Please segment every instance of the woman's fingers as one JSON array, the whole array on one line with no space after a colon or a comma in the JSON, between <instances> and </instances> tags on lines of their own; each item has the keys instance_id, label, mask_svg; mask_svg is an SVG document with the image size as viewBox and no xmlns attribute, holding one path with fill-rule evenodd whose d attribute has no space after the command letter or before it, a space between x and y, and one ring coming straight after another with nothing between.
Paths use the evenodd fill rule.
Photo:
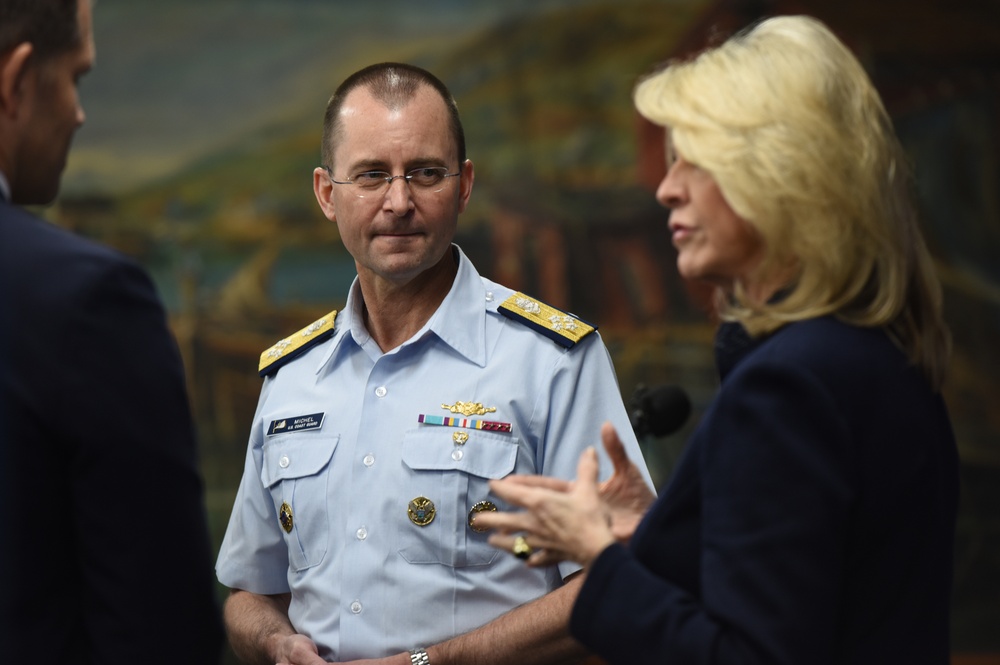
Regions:
<instances>
[{"instance_id":1,"label":"woman's fingers","mask_svg":"<svg viewBox=\"0 0 1000 665\"><path fill-rule=\"evenodd\" d=\"M511 475L503 478L503 483L508 484L529 487L541 488L563 492L568 491L571 487L571 482L563 479L546 476L536 475Z\"/></svg>"},{"instance_id":2,"label":"woman's fingers","mask_svg":"<svg viewBox=\"0 0 1000 665\"><path fill-rule=\"evenodd\" d=\"M472 519L472 525L478 529L495 530L504 533L509 533L527 530L534 525L534 521L529 513L499 511L495 512L483 511L475 515Z\"/></svg>"},{"instance_id":3,"label":"woman's fingers","mask_svg":"<svg viewBox=\"0 0 1000 665\"><path fill-rule=\"evenodd\" d=\"M565 492L561 489L557 491L550 488L548 483L542 483L511 481L509 477L501 480L492 480L489 484L492 492L502 499L514 505L524 508L529 508L534 505L553 495L557 496Z\"/></svg>"},{"instance_id":4,"label":"woman's fingers","mask_svg":"<svg viewBox=\"0 0 1000 665\"><path fill-rule=\"evenodd\" d=\"M606 422L602 425L601 432L601 437L604 448L613 464L614 469L616 473L625 473L632 464L616 431L610 422Z\"/></svg>"},{"instance_id":5,"label":"woman's fingers","mask_svg":"<svg viewBox=\"0 0 1000 665\"><path fill-rule=\"evenodd\" d=\"M577 469L577 486L593 487L593 491L596 495L596 489L599 476L599 459L596 451L593 447L589 447L584 450L579 459Z\"/></svg>"},{"instance_id":6,"label":"woman's fingers","mask_svg":"<svg viewBox=\"0 0 1000 665\"><path fill-rule=\"evenodd\" d=\"M525 564L531 567L541 567L550 566L568 559L559 549L543 547L536 535L523 533L518 535L510 534L492 534L488 540L489 544L523 560ZM524 546L528 547L528 552L523 551Z\"/></svg>"}]
</instances>

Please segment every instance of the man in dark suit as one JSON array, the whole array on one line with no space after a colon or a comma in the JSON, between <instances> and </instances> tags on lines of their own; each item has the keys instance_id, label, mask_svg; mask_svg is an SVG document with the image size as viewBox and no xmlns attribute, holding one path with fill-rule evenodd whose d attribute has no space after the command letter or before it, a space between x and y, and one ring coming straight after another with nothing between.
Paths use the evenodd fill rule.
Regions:
<instances>
[{"instance_id":1,"label":"man in dark suit","mask_svg":"<svg viewBox=\"0 0 1000 665\"><path fill-rule=\"evenodd\" d=\"M223 636L214 591L209 541L192 424L179 354L149 276L132 260L52 226L18 206L49 203L56 196L72 135L85 119L77 95L77 81L94 63L90 0L0 0L0 452L0 497L6 516L0 548L0 659L4 662L63 663L218 663Z\"/></svg>"}]
</instances>

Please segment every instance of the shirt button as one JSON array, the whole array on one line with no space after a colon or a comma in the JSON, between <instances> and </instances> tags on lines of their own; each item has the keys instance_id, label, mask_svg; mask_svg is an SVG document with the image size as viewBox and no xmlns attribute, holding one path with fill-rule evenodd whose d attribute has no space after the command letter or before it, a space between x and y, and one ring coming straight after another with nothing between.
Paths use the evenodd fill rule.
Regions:
<instances>
[{"instance_id":1,"label":"shirt button","mask_svg":"<svg viewBox=\"0 0 1000 665\"><path fill-rule=\"evenodd\" d=\"M373 454L367 454L363 459L363 464L367 467L373 466L375 462L375 458Z\"/></svg>"},{"instance_id":2,"label":"shirt button","mask_svg":"<svg viewBox=\"0 0 1000 665\"><path fill-rule=\"evenodd\" d=\"M357 615L361 613L363 608L361 602L355 599L350 605L350 609L352 613Z\"/></svg>"},{"instance_id":3,"label":"shirt button","mask_svg":"<svg viewBox=\"0 0 1000 665\"><path fill-rule=\"evenodd\" d=\"M374 391L376 396L380 398L384 397L387 393L387 389L383 386L379 386Z\"/></svg>"},{"instance_id":4,"label":"shirt button","mask_svg":"<svg viewBox=\"0 0 1000 665\"><path fill-rule=\"evenodd\" d=\"M462 450L457 449L452 452L451 456L454 461L459 461L463 458L464 454Z\"/></svg>"},{"instance_id":5,"label":"shirt button","mask_svg":"<svg viewBox=\"0 0 1000 665\"><path fill-rule=\"evenodd\" d=\"M489 291L487 292L486 293L486 301L488 302L492 302L494 298L494 296L493 292Z\"/></svg>"},{"instance_id":6,"label":"shirt button","mask_svg":"<svg viewBox=\"0 0 1000 665\"><path fill-rule=\"evenodd\" d=\"M362 541L366 539L368 534L367 529L363 526L356 531L356 535L357 539Z\"/></svg>"},{"instance_id":7,"label":"shirt button","mask_svg":"<svg viewBox=\"0 0 1000 665\"><path fill-rule=\"evenodd\" d=\"M279 466L283 469L288 467L290 463L288 456L282 456L279 460Z\"/></svg>"}]
</instances>

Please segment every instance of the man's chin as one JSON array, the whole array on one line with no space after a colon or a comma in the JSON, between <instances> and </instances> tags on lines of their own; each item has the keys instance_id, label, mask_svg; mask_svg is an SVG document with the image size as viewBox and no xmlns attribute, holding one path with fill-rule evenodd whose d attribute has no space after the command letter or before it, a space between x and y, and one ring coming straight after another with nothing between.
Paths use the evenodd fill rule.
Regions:
<instances>
[{"instance_id":1,"label":"man's chin","mask_svg":"<svg viewBox=\"0 0 1000 665\"><path fill-rule=\"evenodd\" d=\"M399 285L405 284L423 275L430 276L442 263L443 256L437 257L430 257L424 252L404 252L382 253L376 262L377 272L383 279Z\"/></svg>"},{"instance_id":2,"label":"man's chin","mask_svg":"<svg viewBox=\"0 0 1000 665\"><path fill-rule=\"evenodd\" d=\"M11 198L13 203L24 206L47 206L53 203L59 192L61 171L54 180L43 182L25 183L21 182L11 183Z\"/></svg>"},{"instance_id":3,"label":"man's chin","mask_svg":"<svg viewBox=\"0 0 1000 665\"><path fill-rule=\"evenodd\" d=\"M12 202L18 205L25 206L47 207L55 202L58 194L58 186L53 190L49 190L43 193L28 193L23 196L16 192L12 192Z\"/></svg>"}]
</instances>

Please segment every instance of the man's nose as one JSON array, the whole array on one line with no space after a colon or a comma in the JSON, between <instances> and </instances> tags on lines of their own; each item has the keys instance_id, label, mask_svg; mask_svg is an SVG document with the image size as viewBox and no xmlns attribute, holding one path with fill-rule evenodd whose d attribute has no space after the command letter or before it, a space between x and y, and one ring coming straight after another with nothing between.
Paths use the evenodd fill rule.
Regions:
<instances>
[{"instance_id":1,"label":"man's nose","mask_svg":"<svg viewBox=\"0 0 1000 665\"><path fill-rule=\"evenodd\" d=\"M399 216L405 215L413 206L412 195L409 185L404 174L390 177L385 199L394 212ZM398 185L396 180L400 180Z\"/></svg>"}]
</instances>

